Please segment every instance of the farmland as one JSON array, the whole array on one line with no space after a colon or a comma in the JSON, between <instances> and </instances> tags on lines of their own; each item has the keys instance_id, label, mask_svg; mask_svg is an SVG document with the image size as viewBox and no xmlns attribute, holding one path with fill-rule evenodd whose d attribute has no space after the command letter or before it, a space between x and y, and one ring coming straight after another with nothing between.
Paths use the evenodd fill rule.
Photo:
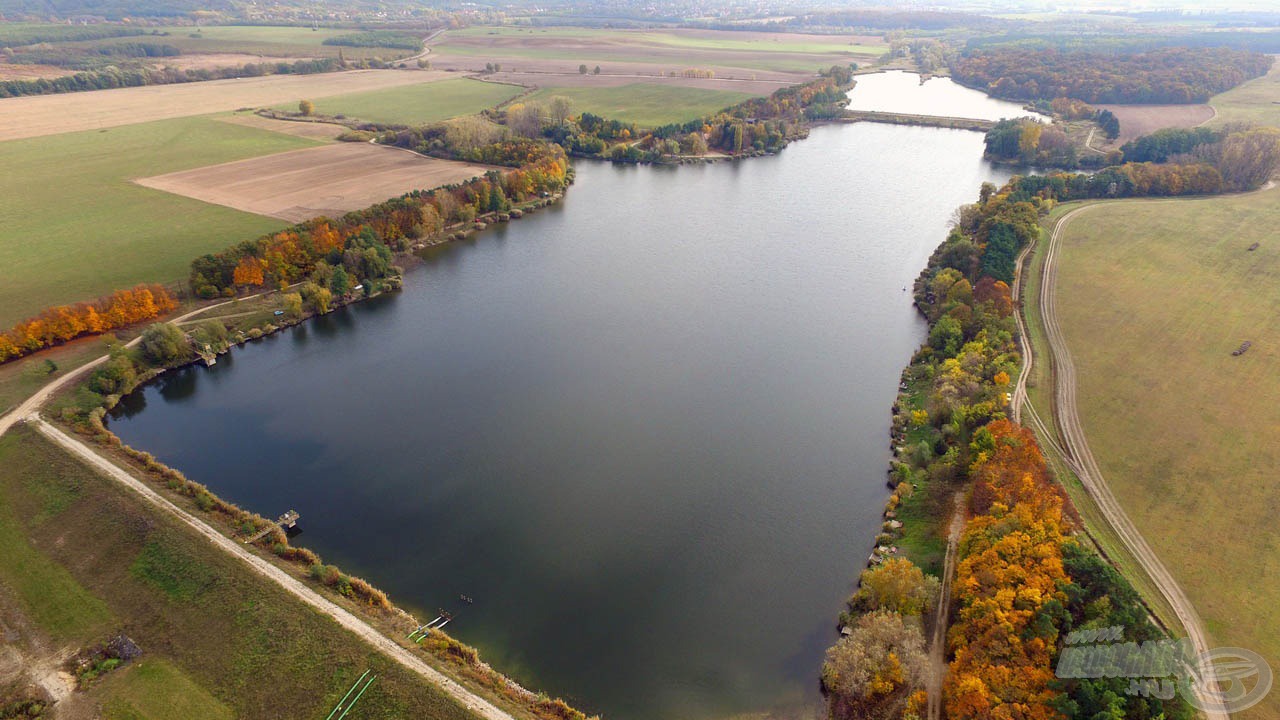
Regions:
<instances>
[{"instance_id":1,"label":"farmland","mask_svg":"<svg viewBox=\"0 0 1280 720\"><path fill-rule=\"evenodd\" d=\"M1243 122L1280 127L1280 61L1278 61L1265 76L1250 81L1212 98L1210 102L1217 112L1216 123Z\"/></svg>"},{"instance_id":2,"label":"farmland","mask_svg":"<svg viewBox=\"0 0 1280 720\"><path fill-rule=\"evenodd\" d=\"M15 429L0 440L0 618L16 638L0 658L0 677L26 673L64 693L53 673L67 649L85 648L123 629L145 652L140 659L100 678L85 693L73 693L62 708L64 717L168 718L321 717L366 668L379 675L376 685L360 700L361 717L426 717L455 720L473 717L435 687L382 656L347 631L225 554L209 553L206 540L64 454L29 429Z\"/></svg>"},{"instance_id":3,"label":"farmland","mask_svg":"<svg viewBox=\"0 0 1280 720\"><path fill-rule=\"evenodd\" d=\"M48 305L85 300L142 281L167 281L184 277L192 257L280 227L285 223L141 187L131 179L312 146L314 141L203 118L186 118L0 143L0 165L23 170L0 175L0 326L5 326Z\"/></svg>"},{"instance_id":4,"label":"farmland","mask_svg":"<svg viewBox=\"0 0 1280 720\"><path fill-rule=\"evenodd\" d=\"M432 83L408 85L384 89L329 96L314 100L316 112L326 115L341 115L365 121L392 124L421 125L462 115L472 114L499 104L523 91L521 87L505 84L484 82L467 78L456 78ZM284 110L297 110L296 102L277 106Z\"/></svg>"},{"instance_id":5,"label":"farmland","mask_svg":"<svg viewBox=\"0 0 1280 720\"><path fill-rule=\"evenodd\" d=\"M616 87L554 87L542 89L528 97L530 101L544 101L553 96L563 96L572 100L574 113L589 112L605 117L649 127L695 119L712 113L752 97L750 93L721 90L712 90L648 83L635 83Z\"/></svg>"},{"instance_id":6,"label":"farmland","mask_svg":"<svg viewBox=\"0 0 1280 720\"><path fill-rule=\"evenodd\" d=\"M73 51L95 51L101 48L141 41L159 43L176 48L183 54L222 55L248 55L257 58L305 58L338 57L340 52L346 59L355 60L377 57L387 60L412 55L412 51L401 49L356 47L323 44L325 40L354 32L340 29L275 26L207 26L202 28L175 27L159 31L160 35L147 34L100 39L76 40L50 43L43 47ZM65 32L65 26L50 26L50 32ZM27 33L39 32L39 26L29 26ZM159 58L155 64L165 65L170 58Z\"/></svg>"},{"instance_id":7,"label":"farmland","mask_svg":"<svg viewBox=\"0 0 1280 720\"><path fill-rule=\"evenodd\" d=\"M0 141L141 123L149 121L193 116L286 102L296 103L302 99L318 100L326 97L393 87L424 84L449 77L446 73L390 70L370 70L297 76L284 75L119 89L0 99Z\"/></svg>"},{"instance_id":8,"label":"farmland","mask_svg":"<svg viewBox=\"0 0 1280 720\"><path fill-rule=\"evenodd\" d=\"M1243 195L1191 200L1126 202L1096 207L1070 224L1063 241L1058 282L1059 316L1079 373L1078 405L1088 440L1114 493L1194 603L1217 645L1246 647L1262 654L1274 666L1280 656L1280 612L1267 600L1280 591L1276 570L1280 554L1269 539L1277 502L1274 479L1280 468L1280 412L1273 400L1280 391L1273 369L1280 358L1280 284L1280 249L1271 230L1280 219L1275 189ZM1280 715L1280 701L1273 695L1266 703L1238 716L1271 719ZM1231 354L1246 339L1254 345L1240 357Z\"/></svg>"},{"instance_id":9,"label":"farmland","mask_svg":"<svg viewBox=\"0 0 1280 720\"><path fill-rule=\"evenodd\" d=\"M1214 109L1205 103L1196 105L1104 105L1098 106L1114 113L1120 123L1120 134L1110 145L1115 147L1163 128L1188 128L1197 126L1214 118ZM1094 143L1101 145L1098 141L1103 137L1099 134Z\"/></svg>"},{"instance_id":10,"label":"farmland","mask_svg":"<svg viewBox=\"0 0 1280 720\"><path fill-rule=\"evenodd\" d=\"M333 217L367 207L415 189L425 189L463 181L484 173L489 167L424 157L406 151L364 143L341 143L265 156L142 179L137 182L145 186L261 215L297 222L323 215Z\"/></svg>"},{"instance_id":11,"label":"farmland","mask_svg":"<svg viewBox=\"0 0 1280 720\"><path fill-rule=\"evenodd\" d=\"M431 44L433 64L441 68L477 69L492 60L522 71L555 72L573 71L580 65L609 64L609 73L663 74L662 70L680 70L690 67L714 69L718 76L750 78L756 71L805 75L832 64L867 63L884 53L888 47L877 38L849 35L807 35L792 33L750 33L672 29L660 31L541 28L479 27L447 32Z\"/></svg>"}]
</instances>

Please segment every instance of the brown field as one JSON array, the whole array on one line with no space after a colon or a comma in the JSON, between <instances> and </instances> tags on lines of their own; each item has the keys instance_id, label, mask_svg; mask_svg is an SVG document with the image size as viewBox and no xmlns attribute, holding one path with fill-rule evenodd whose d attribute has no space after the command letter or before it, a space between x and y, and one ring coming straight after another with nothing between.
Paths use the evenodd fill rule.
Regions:
<instances>
[{"instance_id":1,"label":"brown field","mask_svg":"<svg viewBox=\"0 0 1280 720\"><path fill-rule=\"evenodd\" d=\"M221 121L244 126L268 130L284 134L316 140L333 140L347 130L346 126L329 123L280 120L264 117L249 113L237 113L237 114L215 118Z\"/></svg>"},{"instance_id":2,"label":"brown field","mask_svg":"<svg viewBox=\"0 0 1280 720\"><path fill-rule=\"evenodd\" d=\"M296 222L319 216L337 216L372 205L417 189L427 189L468 179L493 169L485 166L428 158L404 150L365 143L339 143L211 166L136 180L141 185L248 212Z\"/></svg>"},{"instance_id":3,"label":"brown field","mask_svg":"<svg viewBox=\"0 0 1280 720\"><path fill-rule=\"evenodd\" d=\"M1120 121L1120 136L1114 141L1113 146L1117 147L1131 140L1160 129L1177 127L1182 128L1194 127L1213 119L1215 115L1214 109L1205 103L1197 105L1098 105L1114 113Z\"/></svg>"},{"instance_id":4,"label":"brown field","mask_svg":"<svg viewBox=\"0 0 1280 720\"><path fill-rule=\"evenodd\" d=\"M617 87L641 82L662 84L711 90L725 90L766 96L779 89L803 81L792 74L761 72L757 79L737 79L726 77L717 77L712 79L665 77L655 74L651 67L644 68L647 72L622 74L618 72L598 75L582 75L575 69L571 71L537 70L530 66L534 65L554 67L557 61L540 61L533 63L522 61L518 72L504 71L487 77L497 81L533 87Z\"/></svg>"},{"instance_id":5,"label":"brown field","mask_svg":"<svg viewBox=\"0 0 1280 720\"><path fill-rule=\"evenodd\" d=\"M157 67L173 67L183 70L210 69L261 63L265 59L261 56L252 54L236 53L210 53L206 54L184 54L179 56L159 58L151 64ZM313 58L289 57L288 62Z\"/></svg>"},{"instance_id":6,"label":"brown field","mask_svg":"<svg viewBox=\"0 0 1280 720\"><path fill-rule=\"evenodd\" d=\"M46 65L36 65L0 63L0 81L15 80L28 80L42 78L54 78L74 74L74 71Z\"/></svg>"},{"instance_id":7,"label":"brown field","mask_svg":"<svg viewBox=\"0 0 1280 720\"><path fill-rule=\"evenodd\" d=\"M363 70L298 76L284 75L155 86L0 99L0 141L119 126L155 120L177 118L352 93L436 81L452 76L448 73L416 70Z\"/></svg>"}]
</instances>

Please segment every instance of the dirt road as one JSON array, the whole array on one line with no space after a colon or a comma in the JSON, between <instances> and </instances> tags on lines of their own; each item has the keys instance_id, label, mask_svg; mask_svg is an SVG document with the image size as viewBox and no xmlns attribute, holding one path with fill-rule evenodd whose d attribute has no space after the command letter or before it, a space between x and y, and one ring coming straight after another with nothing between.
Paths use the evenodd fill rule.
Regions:
<instances>
[{"instance_id":1,"label":"dirt road","mask_svg":"<svg viewBox=\"0 0 1280 720\"><path fill-rule=\"evenodd\" d=\"M928 720L940 720L942 707L942 687L946 672L946 638L949 622L952 580L954 576L958 544L965 522L965 496L963 492L957 492L954 497L954 512L949 529L947 546L938 604L936 611L929 656L930 675L928 679L927 694L927 712L926 716Z\"/></svg>"},{"instance_id":2,"label":"dirt road","mask_svg":"<svg viewBox=\"0 0 1280 720\"><path fill-rule=\"evenodd\" d=\"M141 495L146 501L176 518L209 540L211 544L245 562L254 572L276 584L305 603L331 618L385 655L438 686L466 708L487 720L514 720L511 716L437 671L407 649L397 644L354 615L319 594L275 565L261 558L175 505L152 489L81 442L49 424L37 415L26 418L37 430L72 454L109 477Z\"/></svg>"},{"instance_id":3,"label":"dirt road","mask_svg":"<svg viewBox=\"0 0 1280 720\"><path fill-rule=\"evenodd\" d=\"M1198 654L1206 653L1210 648L1202 622L1192 603L1129 518L1110 490L1092 453L1080 421L1076 398L1076 370L1058 320L1056 300L1057 257L1062 235L1072 220L1100 205L1087 205L1067 213L1060 218L1050 234L1041 279L1039 311L1046 332L1050 362L1053 368L1054 416L1063 446L1059 448L1052 443L1052 436L1026 399L1025 379L1032 364L1032 352L1021 313L1016 313L1023 344L1023 369L1014 393L1014 418L1020 418L1023 404L1028 409L1041 437L1049 440L1049 445L1062 454L1064 460L1076 474L1106 520L1142 567L1172 609ZM1015 301L1021 300L1021 262L1015 283ZM1224 720L1230 716L1223 712L1205 711L1209 720ZM1204 678L1211 687L1213 678Z\"/></svg>"}]
</instances>

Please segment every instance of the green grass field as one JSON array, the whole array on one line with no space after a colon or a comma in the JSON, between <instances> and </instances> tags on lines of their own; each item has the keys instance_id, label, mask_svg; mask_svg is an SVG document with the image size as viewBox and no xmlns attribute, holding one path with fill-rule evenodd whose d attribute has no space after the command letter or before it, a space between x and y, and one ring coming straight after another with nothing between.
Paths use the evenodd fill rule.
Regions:
<instances>
[{"instance_id":1,"label":"green grass field","mask_svg":"<svg viewBox=\"0 0 1280 720\"><path fill-rule=\"evenodd\" d=\"M106 718L160 720L228 717L323 718L362 672L370 668L379 678L357 707L360 718L426 718L456 720L474 717L432 685L394 664L333 622L224 553L212 551L207 541L121 487L89 470L33 431L20 426L0 439L0 591L0 597L17 604L0 610L25 616L42 637L55 639L58 647L87 648L123 629L145 652L138 662L101 677L88 692L91 700L103 704Z\"/></svg>"},{"instance_id":2,"label":"green grass field","mask_svg":"<svg viewBox=\"0 0 1280 720\"><path fill-rule=\"evenodd\" d=\"M372 122L414 125L420 125L478 112L495 106L522 92L523 88L511 85L485 82L464 78L321 98L314 101L316 112L327 115L340 115ZM278 106L280 110L297 111L297 102Z\"/></svg>"},{"instance_id":3,"label":"green grass field","mask_svg":"<svg viewBox=\"0 0 1280 720\"><path fill-rule=\"evenodd\" d=\"M754 96L746 93L718 90L711 90L666 84L637 83L616 87L562 87L544 88L529 96L530 101L545 101L553 96L563 96L572 100L574 113L589 112L605 117L652 127L699 118L743 101Z\"/></svg>"},{"instance_id":4,"label":"green grass field","mask_svg":"<svg viewBox=\"0 0 1280 720\"><path fill-rule=\"evenodd\" d=\"M1280 252L1274 229L1280 221L1280 190L1204 199L1113 203L1088 211L1073 221L1063 241L1058 286L1061 321L1078 369L1081 417L1092 448L1113 491L1193 601L1217 645L1244 647L1261 653L1273 667L1280 665L1280 612L1272 601L1280 592L1280 549L1273 543L1280 468L1280 383L1274 371L1280 359ZM1280 718L1280 695L1272 694L1265 703L1236 717ZM1246 339L1254 343L1240 358L1231 354Z\"/></svg>"},{"instance_id":5,"label":"green grass field","mask_svg":"<svg viewBox=\"0 0 1280 720\"><path fill-rule=\"evenodd\" d=\"M51 305L86 300L143 281L167 282L184 278L192 258L283 226L287 223L137 186L130 179L311 146L315 142L278 133L195 117L0 143L0 165L12 171L0 174L0 328Z\"/></svg>"},{"instance_id":6,"label":"green grass field","mask_svg":"<svg viewBox=\"0 0 1280 720\"><path fill-rule=\"evenodd\" d=\"M401 49L348 47L322 44L325 39L355 32L349 29L313 29L305 27L267 26L207 26L198 29L179 27L164 29L169 35L130 37L64 43L69 47L91 48L104 45L145 41L175 46L185 54L235 53L265 56L275 58L306 57L338 57L340 51L348 60L375 57L391 59L409 56L415 53Z\"/></svg>"},{"instance_id":7,"label":"green grass field","mask_svg":"<svg viewBox=\"0 0 1280 720\"><path fill-rule=\"evenodd\" d=\"M1262 125L1280 127L1280 61L1277 61L1267 75L1250 81L1212 98L1210 102L1218 114L1210 123L1217 124L1233 122L1246 122Z\"/></svg>"}]
</instances>

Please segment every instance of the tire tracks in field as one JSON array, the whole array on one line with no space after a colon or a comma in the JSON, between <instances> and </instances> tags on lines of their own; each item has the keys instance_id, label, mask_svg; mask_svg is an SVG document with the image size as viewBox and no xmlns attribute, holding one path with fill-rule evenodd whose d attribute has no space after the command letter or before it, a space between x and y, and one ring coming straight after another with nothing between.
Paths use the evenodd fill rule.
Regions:
<instances>
[{"instance_id":1,"label":"tire tracks in field","mask_svg":"<svg viewBox=\"0 0 1280 720\"><path fill-rule=\"evenodd\" d=\"M1055 444L1049 429L1026 398L1026 379L1033 364L1033 351L1020 306L1015 314L1023 348L1022 371L1012 397L1014 419L1021 422L1023 405L1027 408L1033 423L1040 434L1074 472L1108 524L1147 574L1173 611L1199 656L1203 658L1210 648L1201 618L1180 586L1127 515L1107 484L1091 450L1079 418L1076 369L1059 322L1055 293L1058 267L1056 263L1062 236L1072 220L1101 205L1095 204L1074 209L1058 219L1050 234L1041 275L1039 311L1047 340L1054 399L1053 414L1062 446ZM1032 248L1026 248L1021 255L1015 280L1015 302L1021 302L1023 262ZM1203 686L1216 687L1211 667L1200 667ZM1210 720L1226 720L1230 716L1225 712L1206 709L1205 714Z\"/></svg>"}]
</instances>

